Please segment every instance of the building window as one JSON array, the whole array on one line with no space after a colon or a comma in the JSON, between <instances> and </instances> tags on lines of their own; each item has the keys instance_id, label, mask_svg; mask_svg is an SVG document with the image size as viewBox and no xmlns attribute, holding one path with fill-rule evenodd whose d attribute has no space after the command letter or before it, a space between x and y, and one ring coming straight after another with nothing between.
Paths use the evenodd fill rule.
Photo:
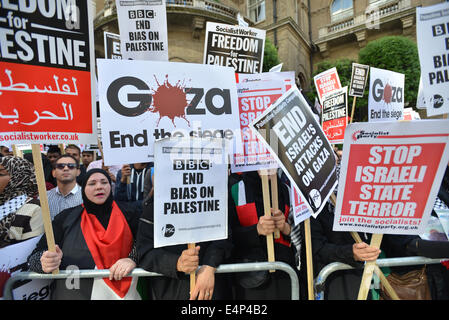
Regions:
<instances>
[{"instance_id":1,"label":"building window","mask_svg":"<svg viewBox=\"0 0 449 320\"><path fill-rule=\"evenodd\" d=\"M265 19L265 0L249 0L248 3L248 10L250 19L257 23Z\"/></svg>"},{"instance_id":2,"label":"building window","mask_svg":"<svg viewBox=\"0 0 449 320\"><path fill-rule=\"evenodd\" d=\"M353 15L353 1L351 0L334 0L331 6L331 20L334 21L340 20L354 16Z\"/></svg>"}]
</instances>

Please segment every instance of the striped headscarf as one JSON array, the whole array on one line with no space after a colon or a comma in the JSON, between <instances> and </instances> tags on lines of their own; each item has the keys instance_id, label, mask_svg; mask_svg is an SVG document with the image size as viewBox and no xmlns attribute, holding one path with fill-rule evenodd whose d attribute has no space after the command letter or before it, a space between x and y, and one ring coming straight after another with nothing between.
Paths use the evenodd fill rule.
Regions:
<instances>
[{"instance_id":1,"label":"striped headscarf","mask_svg":"<svg viewBox=\"0 0 449 320\"><path fill-rule=\"evenodd\" d=\"M4 191L0 195L0 205L20 195L26 195L31 198L36 197L38 193L38 188L33 164L26 160L19 157L8 156L1 159L0 163L8 172L10 176L10 181L6 186Z\"/></svg>"}]
</instances>

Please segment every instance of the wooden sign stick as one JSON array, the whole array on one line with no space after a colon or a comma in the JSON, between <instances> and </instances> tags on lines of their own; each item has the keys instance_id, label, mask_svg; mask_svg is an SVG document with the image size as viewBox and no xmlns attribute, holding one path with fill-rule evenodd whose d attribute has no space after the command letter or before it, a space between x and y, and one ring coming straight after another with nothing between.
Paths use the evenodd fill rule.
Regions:
<instances>
[{"instance_id":1,"label":"wooden sign stick","mask_svg":"<svg viewBox=\"0 0 449 320\"><path fill-rule=\"evenodd\" d=\"M353 118L355 109L356 101L357 97L355 95L353 98L353 103L351 113L350 123L354 122L353 121Z\"/></svg>"},{"instance_id":2,"label":"wooden sign stick","mask_svg":"<svg viewBox=\"0 0 449 320\"><path fill-rule=\"evenodd\" d=\"M23 158L23 154L21 150L18 149L17 145L13 144L12 146L13 154L16 158L17 157Z\"/></svg>"},{"instance_id":3,"label":"wooden sign stick","mask_svg":"<svg viewBox=\"0 0 449 320\"><path fill-rule=\"evenodd\" d=\"M196 281L196 271L194 271L190 273L190 292L192 292L194 290ZM195 243L189 243L188 245L188 249L194 249L195 247Z\"/></svg>"},{"instance_id":4,"label":"wooden sign stick","mask_svg":"<svg viewBox=\"0 0 449 320\"><path fill-rule=\"evenodd\" d=\"M59 150L60 148L61 155L65 154L64 144L58 144Z\"/></svg>"},{"instance_id":5,"label":"wooden sign stick","mask_svg":"<svg viewBox=\"0 0 449 320\"><path fill-rule=\"evenodd\" d=\"M278 198L278 193L277 174L275 173L272 175L270 175L271 192L272 206L275 209L279 209ZM280 230L276 228L274 232L274 237L275 239L279 239L280 237Z\"/></svg>"},{"instance_id":6,"label":"wooden sign stick","mask_svg":"<svg viewBox=\"0 0 449 320\"><path fill-rule=\"evenodd\" d=\"M45 181L42 160L40 148L40 144L32 144L32 153L35 171L38 187L40 203L42 214L44 226L45 233L47 241L48 250L52 252L56 252L54 236L53 231L51 218L49 208ZM59 270L58 269L52 272L54 274L58 274Z\"/></svg>"},{"instance_id":7,"label":"wooden sign stick","mask_svg":"<svg viewBox=\"0 0 449 320\"><path fill-rule=\"evenodd\" d=\"M311 235L310 222L310 218L309 218L304 221L305 234L306 252L307 275L308 289L308 299L310 300L314 300L314 295L313 274L313 267L312 248Z\"/></svg>"},{"instance_id":8,"label":"wooden sign stick","mask_svg":"<svg viewBox=\"0 0 449 320\"><path fill-rule=\"evenodd\" d=\"M264 215L267 216L271 216L271 207L269 190L268 175L266 170L262 170L262 174L260 175L262 182L263 201L264 205ZM268 258L269 263L270 262L275 262L274 246L273 233L266 235ZM268 272L275 272L275 270L271 270Z\"/></svg>"},{"instance_id":9,"label":"wooden sign stick","mask_svg":"<svg viewBox=\"0 0 449 320\"><path fill-rule=\"evenodd\" d=\"M396 293L393 288L389 283L388 280L383 273L377 264L376 264L374 268L374 271L377 275L392 299L395 300L400 300L400 299ZM361 243L363 242L358 233L356 232L349 232L356 243ZM335 207L336 203L336 199L335 194L331 193L331 201Z\"/></svg>"},{"instance_id":10,"label":"wooden sign stick","mask_svg":"<svg viewBox=\"0 0 449 320\"><path fill-rule=\"evenodd\" d=\"M376 261L375 260L373 261L369 261L365 263L365 265L358 296L357 300L366 300L367 298L374 270L376 265ZM377 248L379 248L382 240L383 234L373 234L371 240L370 246Z\"/></svg>"}]
</instances>

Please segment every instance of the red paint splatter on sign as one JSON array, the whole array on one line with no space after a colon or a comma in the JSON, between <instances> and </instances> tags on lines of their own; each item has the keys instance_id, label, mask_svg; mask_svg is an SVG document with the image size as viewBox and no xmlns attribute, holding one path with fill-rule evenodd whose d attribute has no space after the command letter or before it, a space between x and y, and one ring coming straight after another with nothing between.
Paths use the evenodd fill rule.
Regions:
<instances>
[{"instance_id":1,"label":"red paint splatter on sign","mask_svg":"<svg viewBox=\"0 0 449 320\"><path fill-rule=\"evenodd\" d=\"M153 108L148 110L155 113L159 113L159 118L157 124L158 127L160 120L164 117L168 117L176 128L174 121L176 117L184 119L188 124L190 126L189 122L186 118L185 110L189 103L187 99L184 85L182 85L180 80L174 85L170 84L168 80L168 75L166 75L164 81L161 85L154 75L158 87L155 91L153 95Z\"/></svg>"},{"instance_id":2,"label":"red paint splatter on sign","mask_svg":"<svg viewBox=\"0 0 449 320\"><path fill-rule=\"evenodd\" d=\"M384 89L384 99L385 103L390 104L392 100L392 87L388 84L387 84Z\"/></svg>"}]
</instances>

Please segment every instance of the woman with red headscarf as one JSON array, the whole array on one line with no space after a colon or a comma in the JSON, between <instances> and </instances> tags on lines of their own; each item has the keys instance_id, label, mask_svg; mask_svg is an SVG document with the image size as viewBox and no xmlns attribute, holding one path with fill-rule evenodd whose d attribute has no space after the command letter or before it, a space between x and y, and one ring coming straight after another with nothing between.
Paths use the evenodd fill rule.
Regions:
<instances>
[{"instance_id":1,"label":"woman with red headscarf","mask_svg":"<svg viewBox=\"0 0 449 320\"><path fill-rule=\"evenodd\" d=\"M125 203L118 203L113 200L110 176L102 169L93 169L86 173L82 186L83 204L63 211L53 219L53 228L56 246L56 252L48 252L45 236L41 239L36 248L28 258L28 263L32 271L44 273L49 273L59 268L66 269L110 269L110 278L98 279L79 279L79 285L73 285L67 286L66 280L56 280L52 292L52 299L74 300L105 299L140 299L136 289L136 279L125 276L136 267L137 257L134 248L134 241L137 230L138 217L134 211L129 210Z\"/></svg>"}]
</instances>

